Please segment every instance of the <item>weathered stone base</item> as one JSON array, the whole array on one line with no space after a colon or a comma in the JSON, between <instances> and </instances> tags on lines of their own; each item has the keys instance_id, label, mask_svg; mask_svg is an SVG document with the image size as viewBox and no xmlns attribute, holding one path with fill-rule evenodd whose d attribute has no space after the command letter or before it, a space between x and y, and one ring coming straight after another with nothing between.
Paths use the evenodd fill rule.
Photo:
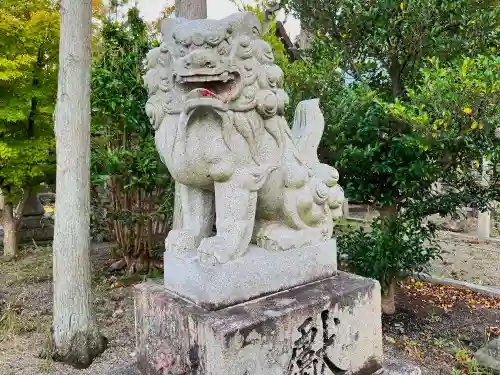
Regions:
<instances>
[{"instance_id":1,"label":"weathered stone base","mask_svg":"<svg viewBox=\"0 0 500 375\"><path fill-rule=\"evenodd\" d=\"M380 291L378 282L340 272L333 277L230 307L215 311L208 311L167 291L161 284L145 283L136 287L136 328L139 369L143 375L164 375L170 372L176 375L275 375L321 374L370 375L381 368L382 354Z\"/></svg>"}]
</instances>

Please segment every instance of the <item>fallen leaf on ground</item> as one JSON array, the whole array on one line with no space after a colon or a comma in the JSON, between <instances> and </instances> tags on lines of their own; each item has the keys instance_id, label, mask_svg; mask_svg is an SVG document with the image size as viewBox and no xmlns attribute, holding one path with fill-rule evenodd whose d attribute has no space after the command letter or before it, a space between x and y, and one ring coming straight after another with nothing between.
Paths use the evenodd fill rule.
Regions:
<instances>
[{"instance_id":1,"label":"fallen leaf on ground","mask_svg":"<svg viewBox=\"0 0 500 375\"><path fill-rule=\"evenodd\" d=\"M500 309L500 298L486 295L475 292L471 290L455 288L456 287L445 285L438 285L420 281L416 281L413 279L408 282L402 284L403 288L412 292L412 295L423 297L430 303L443 309L448 310L461 303L466 305L472 309Z\"/></svg>"}]
</instances>

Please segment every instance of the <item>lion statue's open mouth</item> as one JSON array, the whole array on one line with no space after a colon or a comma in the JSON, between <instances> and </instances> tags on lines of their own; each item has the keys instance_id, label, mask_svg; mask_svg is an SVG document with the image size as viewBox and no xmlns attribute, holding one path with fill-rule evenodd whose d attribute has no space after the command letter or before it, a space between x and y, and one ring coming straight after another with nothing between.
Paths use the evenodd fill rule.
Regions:
<instances>
[{"instance_id":1,"label":"lion statue's open mouth","mask_svg":"<svg viewBox=\"0 0 500 375\"><path fill-rule=\"evenodd\" d=\"M195 90L207 90L206 96L212 96L216 97L222 101L227 103L231 100L231 96L238 91L238 86L240 83L240 75L236 72L230 73L226 70L224 73L216 74L209 74L177 75L174 77L176 86L181 92L190 93Z\"/></svg>"}]
</instances>

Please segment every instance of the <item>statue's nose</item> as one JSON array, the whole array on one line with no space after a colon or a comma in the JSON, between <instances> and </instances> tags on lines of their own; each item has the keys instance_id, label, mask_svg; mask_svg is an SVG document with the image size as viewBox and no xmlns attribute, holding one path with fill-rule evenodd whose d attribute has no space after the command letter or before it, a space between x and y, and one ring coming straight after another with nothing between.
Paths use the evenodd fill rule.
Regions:
<instances>
[{"instance_id":1,"label":"statue's nose","mask_svg":"<svg viewBox=\"0 0 500 375\"><path fill-rule=\"evenodd\" d=\"M185 66L187 68L207 68L212 69L217 67L217 60L215 56L207 51L195 51L191 53L190 59L186 59Z\"/></svg>"}]
</instances>

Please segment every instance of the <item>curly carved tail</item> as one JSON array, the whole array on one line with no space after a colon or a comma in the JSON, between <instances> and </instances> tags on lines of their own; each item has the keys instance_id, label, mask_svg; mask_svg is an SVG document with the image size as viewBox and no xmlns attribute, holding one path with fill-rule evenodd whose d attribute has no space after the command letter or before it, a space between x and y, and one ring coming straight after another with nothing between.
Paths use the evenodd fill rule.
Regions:
<instances>
[{"instance_id":1,"label":"curly carved tail","mask_svg":"<svg viewBox=\"0 0 500 375\"><path fill-rule=\"evenodd\" d=\"M319 106L319 99L304 100L299 103L296 109L293 127L291 132L297 151L299 157L308 167L314 171L314 175L322 181L328 189L328 205L334 210L339 209L344 198L343 190L338 184L339 176L338 171L332 167L319 161L317 152L323 133L325 124L323 115ZM318 186L316 193L322 198L324 194L324 189ZM338 216L337 212L334 216Z\"/></svg>"},{"instance_id":2,"label":"curly carved tail","mask_svg":"<svg viewBox=\"0 0 500 375\"><path fill-rule=\"evenodd\" d=\"M310 100L301 101L297 106L292 130L292 137L301 160L310 168L313 169L320 163L317 155L317 151L324 131L324 118L319 106L319 99L312 99Z\"/></svg>"}]
</instances>

